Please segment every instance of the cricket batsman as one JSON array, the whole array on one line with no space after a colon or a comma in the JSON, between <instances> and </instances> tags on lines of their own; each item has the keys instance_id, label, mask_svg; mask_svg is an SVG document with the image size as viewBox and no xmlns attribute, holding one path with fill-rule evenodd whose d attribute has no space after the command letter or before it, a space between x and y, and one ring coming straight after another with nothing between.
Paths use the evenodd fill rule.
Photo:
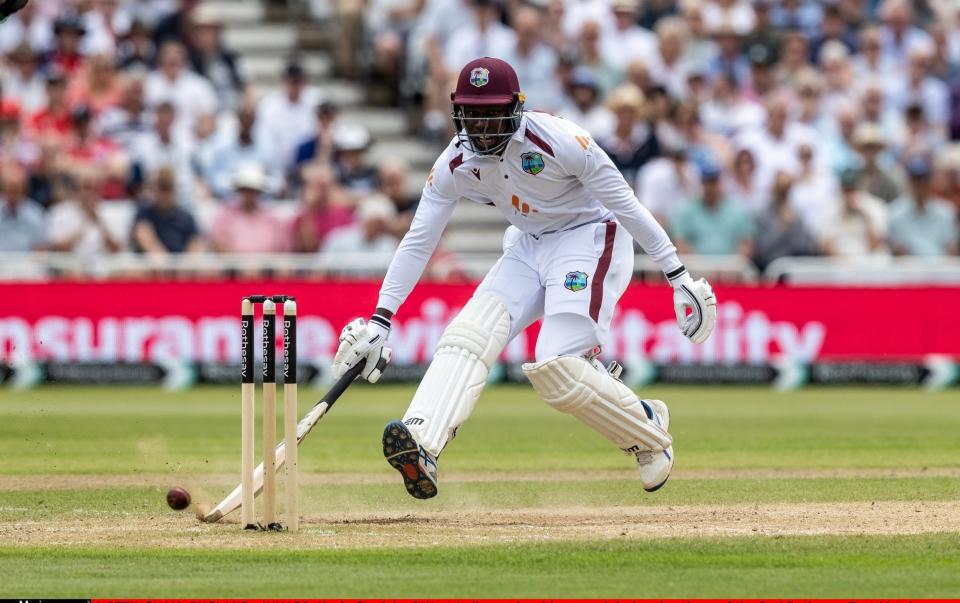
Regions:
<instances>
[{"instance_id":1,"label":"cricket batsman","mask_svg":"<svg viewBox=\"0 0 960 603\"><path fill-rule=\"evenodd\" d=\"M537 319L543 318L533 363L523 364L523 372L547 405L578 418L636 460L644 489L653 492L665 484L675 463L667 407L662 401L641 399L619 380L620 367L614 362L608 370L596 359L608 334L615 307L633 275L633 240L657 263L674 289L673 301L680 330L696 344L707 340L716 323L716 298L706 279L692 280L665 231L639 201L604 151L575 123L545 113L524 111L524 100L514 68L502 60L486 57L469 62L461 71L452 97L452 116L457 134L431 169L412 225L400 244L382 284L378 304L369 321L357 318L343 328L332 371L337 378L365 359L361 376L372 383L379 379L392 355L387 345L392 318L418 281L458 202L464 200L494 206L510 222L503 239L503 253L466 304L442 334L433 359L402 420L388 423L383 434L383 452L390 465L399 471L410 495L424 500L438 494L437 458L471 413L484 386L489 370L509 341Z\"/></svg>"}]
</instances>

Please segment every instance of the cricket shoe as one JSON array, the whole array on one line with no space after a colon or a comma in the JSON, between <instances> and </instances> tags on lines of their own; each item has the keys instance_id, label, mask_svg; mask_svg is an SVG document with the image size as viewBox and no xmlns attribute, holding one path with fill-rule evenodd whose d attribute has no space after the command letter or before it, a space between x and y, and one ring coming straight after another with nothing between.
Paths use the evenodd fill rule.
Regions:
<instances>
[{"instance_id":1,"label":"cricket shoe","mask_svg":"<svg viewBox=\"0 0 960 603\"><path fill-rule=\"evenodd\" d=\"M410 495L419 499L428 499L437 495L437 465L436 458L419 445L407 427L400 420L394 420L386 425L383 435L383 448L384 456L390 465L400 473L403 478L405 487Z\"/></svg>"},{"instance_id":2,"label":"cricket shoe","mask_svg":"<svg viewBox=\"0 0 960 603\"><path fill-rule=\"evenodd\" d=\"M637 452L636 455L641 481L645 490L649 492L653 492L659 489L667 482L674 463L673 445L661 451L654 451L646 450ZM648 417L658 426L666 432L669 427L669 411L665 403L659 400L641 400Z\"/></svg>"}]
</instances>

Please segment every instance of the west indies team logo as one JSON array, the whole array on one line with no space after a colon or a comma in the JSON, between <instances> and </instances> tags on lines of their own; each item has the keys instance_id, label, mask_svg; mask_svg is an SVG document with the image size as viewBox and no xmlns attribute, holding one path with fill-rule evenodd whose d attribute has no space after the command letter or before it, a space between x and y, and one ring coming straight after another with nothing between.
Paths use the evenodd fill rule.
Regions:
<instances>
[{"instance_id":1,"label":"west indies team logo","mask_svg":"<svg viewBox=\"0 0 960 603\"><path fill-rule=\"evenodd\" d=\"M470 83L476 87L483 87L489 83L489 70L484 67L477 67L472 70L470 74Z\"/></svg>"},{"instance_id":2,"label":"west indies team logo","mask_svg":"<svg viewBox=\"0 0 960 603\"><path fill-rule=\"evenodd\" d=\"M538 152L530 152L521 154L521 163L523 171L532 175L536 175L543 171L545 167L544 161L541 154Z\"/></svg>"},{"instance_id":3,"label":"west indies team logo","mask_svg":"<svg viewBox=\"0 0 960 603\"><path fill-rule=\"evenodd\" d=\"M588 276L585 272L579 271L573 271L567 273L565 277L564 286L566 289L576 292L585 289L587 286Z\"/></svg>"}]
</instances>

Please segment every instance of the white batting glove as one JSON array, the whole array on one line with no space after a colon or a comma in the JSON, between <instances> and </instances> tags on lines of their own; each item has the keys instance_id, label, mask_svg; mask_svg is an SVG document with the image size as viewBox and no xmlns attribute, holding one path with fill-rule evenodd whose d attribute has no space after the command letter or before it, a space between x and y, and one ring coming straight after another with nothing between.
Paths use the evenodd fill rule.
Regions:
<instances>
[{"instance_id":1,"label":"white batting glove","mask_svg":"<svg viewBox=\"0 0 960 603\"><path fill-rule=\"evenodd\" d=\"M678 324L684 335L695 343L703 343L708 339L716 324L717 316L717 300L710 284L703 277L694 282L691 277L685 274L684 278L680 278L674 281L674 299L675 311Z\"/></svg>"},{"instance_id":2,"label":"white batting glove","mask_svg":"<svg viewBox=\"0 0 960 603\"><path fill-rule=\"evenodd\" d=\"M376 383L389 363L392 355L392 350L384 345L390 331L380 326L368 323L361 318L356 318L344 327L339 338L340 343L336 353L331 371L334 378L338 379L350 369L358 364L362 360L367 360L359 375L371 383Z\"/></svg>"}]
</instances>

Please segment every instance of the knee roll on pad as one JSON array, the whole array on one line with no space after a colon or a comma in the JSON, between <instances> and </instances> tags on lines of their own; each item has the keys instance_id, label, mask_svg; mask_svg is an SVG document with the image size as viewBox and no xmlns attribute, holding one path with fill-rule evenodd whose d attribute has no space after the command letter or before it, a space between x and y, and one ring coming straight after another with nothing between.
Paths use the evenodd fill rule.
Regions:
<instances>
[{"instance_id":1,"label":"knee roll on pad","mask_svg":"<svg viewBox=\"0 0 960 603\"><path fill-rule=\"evenodd\" d=\"M510 327L510 316L504 304L495 295L481 294L473 297L446 329L439 340L435 355L404 417L404 422L414 434L418 442L432 454L437 456L462 423L468 418L485 384L489 370L506 345Z\"/></svg>"},{"instance_id":2,"label":"knee roll on pad","mask_svg":"<svg viewBox=\"0 0 960 603\"><path fill-rule=\"evenodd\" d=\"M659 451L673 444L671 436L658 426L650 421L638 396L620 381L599 370L584 358L577 356L556 356L537 363L523 365L523 370L533 386L546 403L560 411L574 416L604 436L627 453L643 450Z\"/></svg>"}]
</instances>

